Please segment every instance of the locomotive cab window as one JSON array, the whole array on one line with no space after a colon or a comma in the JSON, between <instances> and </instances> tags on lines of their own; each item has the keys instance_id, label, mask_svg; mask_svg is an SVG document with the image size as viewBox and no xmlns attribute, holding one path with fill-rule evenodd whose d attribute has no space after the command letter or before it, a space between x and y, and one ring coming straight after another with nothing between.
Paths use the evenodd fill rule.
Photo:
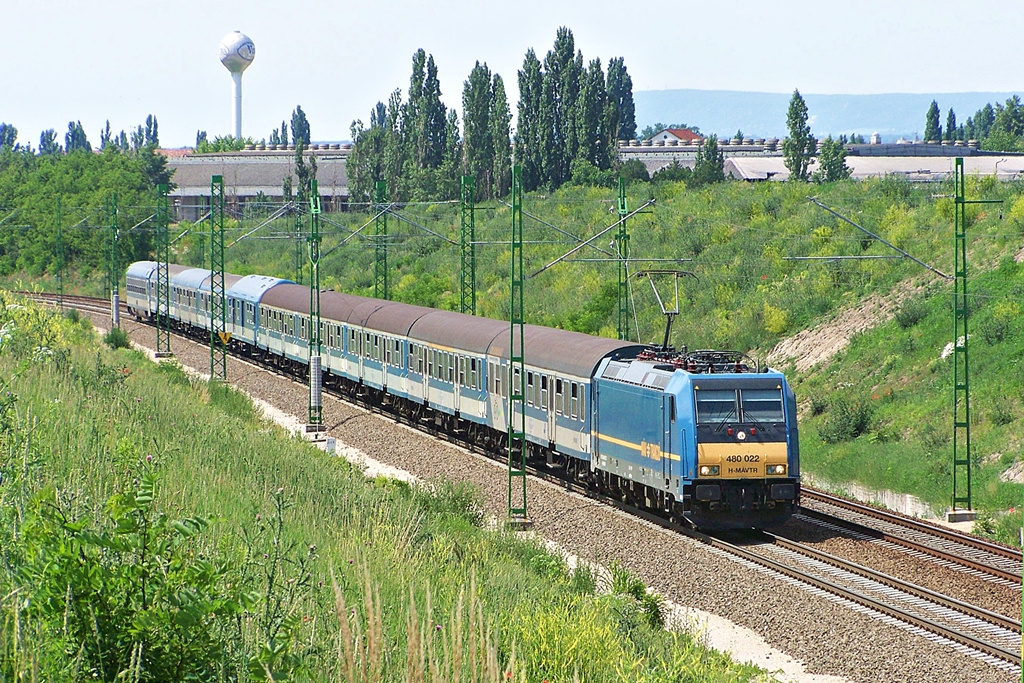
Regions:
<instances>
[{"instance_id":1,"label":"locomotive cab window","mask_svg":"<svg viewBox=\"0 0 1024 683\"><path fill-rule=\"evenodd\" d=\"M780 423L785 421L781 388L775 389L741 389L741 404L744 422Z\"/></svg>"},{"instance_id":2,"label":"locomotive cab window","mask_svg":"<svg viewBox=\"0 0 1024 683\"><path fill-rule=\"evenodd\" d=\"M695 390L697 418L698 424L720 424L730 421L739 421L739 416L737 402L737 392L733 390Z\"/></svg>"}]
</instances>

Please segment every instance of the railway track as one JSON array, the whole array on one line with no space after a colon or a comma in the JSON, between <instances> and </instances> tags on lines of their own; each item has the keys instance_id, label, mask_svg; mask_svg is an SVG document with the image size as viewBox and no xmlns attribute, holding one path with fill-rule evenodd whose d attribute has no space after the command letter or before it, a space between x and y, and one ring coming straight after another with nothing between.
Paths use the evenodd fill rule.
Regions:
<instances>
[{"instance_id":1,"label":"railway track","mask_svg":"<svg viewBox=\"0 0 1024 683\"><path fill-rule=\"evenodd\" d=\"M64 295L60 298L57 294L40 292L19 291L14 293L27 299L54 306L63 306L63 308L73 308L79 311L110 315L111 301L100 297L72 295ZM121 304L121 315L127 315L126 305Z\"/></svg>"},{"instance_id":2,"label":"railway track","mask_svg":"<svg viewBox=\"0 0 1024 683\"><path fill-rule=\"evenodd\" d=\"M652 513L637 509L541 468L529 467L530 474L579 495L590 498L637 516L653 524L696 539L715 551L733 557L750 566L779 575L786 580L881 618L901 622L907 628L935 642L948 645L1006 671L1020 671L1021 622L967 604L784 538L764 533L736 542L692 530ZM945 552L946 561L963 564L964 560L951 556L956 548L971 548L972 552L1003 556L1003 562L1013 562L1012 550L953 532L943 542L951 545L947 551L936 550L935 543L908 541L895 531L887 532L859 524L858 531L872 537L882 536L904 547L914 542L924 553L935 556ZM64 305L94 313L109 314L109 301L94 297L66 297ZM850 530L858 523L817 510L804 510L802 514ZM903 528L926 527L913 532L925 536L932 527L894 515L886 523ZM837 498L851 514L884 519L884 514L873 515L853 509L857 505ZM361 407L398 419L395 415L370 402L357 401ZM295 380L293 375L273 366L266 366L242 357L247 362ZM430 433L462 446L468 446L455 436L428 429ZM834 497L811 490L807 497L818 503ZM34 299L54 303L56 295L26 294ZM338 398L351 402L353 397L335 391L329 391ZM1016 581L1020 584L1020 555L1018 551ZM883 512L862 505L874 514Z\"/></svg>"},{"instance_id":3,"label":"railway track","mask_svg":"<svg viewBox=\"0 0 1024 683\"><path fill-rule=\"evenodd\" d=\"M1022 551L946 528L873 507L820 491L804 488L801 492L801 509L797 516L827 527L860 537L897 546L904 551L926 556L946 566L971 573L983 579L1010 586L1020 587L1022 579Z\"/></svg>"}]
</instances>

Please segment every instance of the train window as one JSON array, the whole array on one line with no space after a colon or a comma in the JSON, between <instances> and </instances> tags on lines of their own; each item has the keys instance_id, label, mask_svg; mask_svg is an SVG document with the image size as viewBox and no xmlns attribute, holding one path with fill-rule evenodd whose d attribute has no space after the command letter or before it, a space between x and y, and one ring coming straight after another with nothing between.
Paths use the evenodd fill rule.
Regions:
<instances>
[{"instance_id":1,"label":"train window","mask_svg":"<svg viewBox=\"0 0 1024 683\"><path fill-rule=\"evenodd\" d=\"M531 371L527 371L527 388L526 399L528 405L533 406L535 402L535 394L534 373Z\"/></svg>"},{"instance_id":2,"label":"train window","mask_svg":"<svg viewBox=\"0 0 1024 683\"><path fill-rule=\"evenodd\" d=\"M466 358L459 355L458 362L458 384L461 386L466 386L467 377L466 376Z\"/></svg>"},{"instance_id":3,"label":"train window","mask_svg":"<svg viewBox=\"0 0 1024 683\"><path fill-rule=\"evenodd\" d=\"M427 366L427 375L432 378L434 377L434 357L435 353L434 349L428 349Z\"/></svg>"},{"instance_id":4,"label":"train window","mask_svg":"<svg viewBox=\"0 0 1024 683\"><path fill-rule=\"evenodd\" d=\"M578 389L579 385L575 382L571 382L571 417L574 419L578 418L579 412L579 408Z\"/></svg>"},{"instance_id":5,"label":"train window","mask_svg":"<svg viewBox=\"0 0 1024 683\"><path fill-rule=\"evenodd\" d=\"M542 410L547 411L548 407L548 375L541 375L540 394L540 403Z\"/></svg>"},{"instance_id":6,"label":"train window","mask_svg":"<svg viewBox=\"0 0 1024 683\"><path fill-rule=\"evenodd\" d=\"M740 389L742 413L742 421L747 422L764 422L768 423L785 421L783 408L781 388L777 389Z\"/></svg>"},{"instance_id":7,"label":"train window","mask_svg":"<svg viewBox=\"0 0 1024 683\"><path fill-rule=\"evenodd\" d=\"M563 415L563 400L564 396L563 389L563 381L558 377L555 382L556 389L555 394L555 404L556 414Z\"/></svg>"},{"instance_id":8,"label":"train window","mask_svg":"<svg viewBox=\"0 0 1024 683\"><path fill-rule=\"evenodd\" d=\"M737 399L735 390L695 390L697 419L698 424L721 424L731 420L738 421Z\"/></svg>"},{"instance_id":9,"label":"train window","mask_svg":"<svg viewBox=\"0 0 1024 683\"><path fill-rule=\"evenodd\" d=\"M454 354L450 353L446 353L447 365L447 380L450 384L455 382L455 359Z\"/></svg>"},{"instance_id":10,"label":"train window","mask_svg":"<svg viewBox=\"0 0 1024 683\"><path fill-rule=\"evenodd\" d=\"M522 395L522 380L520 368L515 368L513 373L512 386L512 391L513 395Z\"/></svg>"},{"instance_id":11,"label":"train window","mask_svg":"<svg viewBox=\"0 0 1024 683\"><path fill-rule=\"evenodd\" d=\"M478 361L475 357L470 359L470 386L476 390L480 390L481 386L479 382Z\"/></svg>"}]
</instances>

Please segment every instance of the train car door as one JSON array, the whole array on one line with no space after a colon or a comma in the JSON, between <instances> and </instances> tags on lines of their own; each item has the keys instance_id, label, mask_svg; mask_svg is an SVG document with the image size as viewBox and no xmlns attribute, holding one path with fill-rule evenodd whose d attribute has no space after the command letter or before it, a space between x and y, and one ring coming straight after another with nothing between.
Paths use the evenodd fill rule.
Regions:
<instances>
[{"instance_id":1,"label":"train car door","mask_svg":"<svg viewBox=\"0 0 1024 683\"><path fill-rule=\"evenodd\" d=\"M557 444L557 431L556 433L557 421L555 418L554 387L554 378L542 373L541 378L541 394L546 412L548 427L548 440L550 443Z\"/></svg>"},{"instance_id":2,"label":"train car door","mask_svg":"<svg viewBox=\"0 0 1024 683\"><path fill-rule=\"evenodd\" d=\"M661 448L661 458L663 473L663 477L667 482L672 476L671 470L672 438L672 434L675 421L675 403L673 395L664 395L662 399L663 427L663 432Z\"/></svg>"}]
</instances>

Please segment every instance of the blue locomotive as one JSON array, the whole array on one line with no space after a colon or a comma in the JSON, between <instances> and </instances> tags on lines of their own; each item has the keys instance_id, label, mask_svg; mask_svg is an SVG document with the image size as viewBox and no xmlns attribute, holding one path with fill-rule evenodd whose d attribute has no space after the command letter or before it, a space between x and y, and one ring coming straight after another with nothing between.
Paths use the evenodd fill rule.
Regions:
<instances>
[{"instance_id":1,"label":"blue locomotive","mask_svg":"<svg viewBox=\"0 0 1024 683\"><path fill-rule=\"evenodd\" d=\"M507 441L509 388L523 388L529 456L636 505L663 512L704 529L757 528L783 523L799 501L799 454L795 399L782 373L749 367L741 353L709 351L670 353L648 346L533 325L525 326L525 373L509 372L509 323L447 311L327 291L320 294L323 384L386 406L408 419L459 434L482 447L494 449ZM231 350L298 372L308 372L310 328L309 289L289 281L258 275L225 275L227 328ZM170 292L168 313L172 326L185 333L207 338L210 327L210 270L168 265ZM134 262L126 272L127 307L136 318L152 320L156 315L156 262Z\"/></svg>"}]
</instances>

